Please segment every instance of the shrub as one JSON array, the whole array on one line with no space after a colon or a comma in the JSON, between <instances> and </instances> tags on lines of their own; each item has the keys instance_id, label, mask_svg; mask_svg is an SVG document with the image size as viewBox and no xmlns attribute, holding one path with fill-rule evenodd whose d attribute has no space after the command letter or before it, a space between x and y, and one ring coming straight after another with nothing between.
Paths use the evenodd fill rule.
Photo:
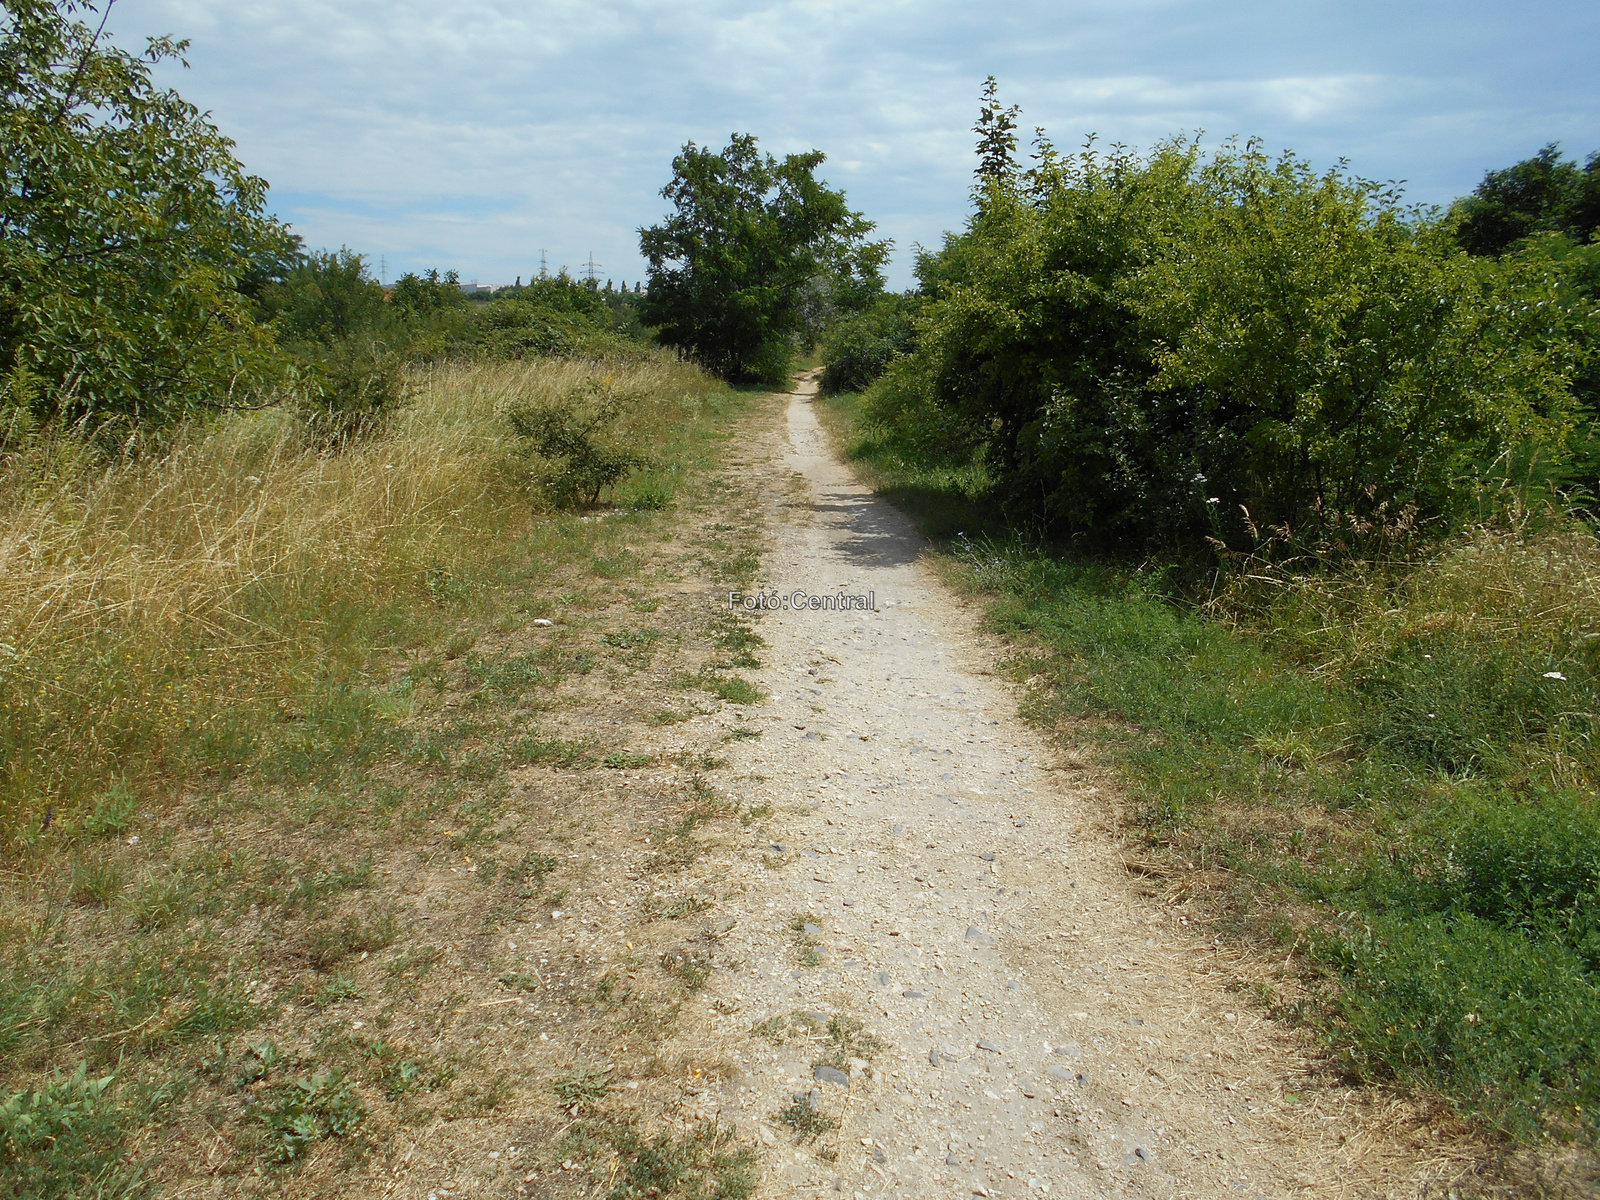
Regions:
<instances>
[{"instance_id":1,"label":"shrub","mask_svg":"<svg viewBox=\"0 0 1600 1200\"><path fill-rule=\"evenodd\" d=\"M299 411L316 443L336 448L374 431L403 400L405 391L402 361L370 336L343 337L315 354L299 403Z\"/></svg>"},{"instance_id":2,"label":"shrub","mask_svg":"<svg viewBox=\"0 0 1600 1200\"><path fill-rule=\"evenodd\" d=\"M914 359L893 368L987 440L1004 495L1016 516L1043 517L1054 532L1104 543L1199 549L1211 539L1236 547L1253 543L1257 527L1324 528L1338 513L1372 516L1411 507L1419 519L1460 517L1472 510L1481 477L1529 478L1564 456L1580 353L1572 331L1578 316L1558 302L1559 272L1532 260L1472 260L1438 226L1403 208L1392 191L1336 171L1319 175L1290 154L1271 160L1254 145L1202 158L1195 144L1173 140L1143 158L1127 153L1060 158L1044 144L1035 170L993 179L967 231L918 263L927 304Z\"/></svg>"},{"instance_id":3,"label":"shrub","mask_svg":"<svg viewBox=\"0 0 1600 1200\"><path fill-rule=\"evenodd\" d=\"M613 393L607 381L589 383L564 399L538 407L518 407L508 410L507 420L521 444L522 453L544 459L548 467L541 482L546 492L559 504L596 503L602 490L620 481L645 461L640 455L598 441L600 433L620 416L629 397Z\"/></svg>"},{"instance_id":4,"label":"shrub","mask_svg":"<svg viewBox=\"0 0 1600 1200\"><path fill-rule=\"evenodd\" d=\"M1384 917L1325 951L1343 968L1342 992L1335 1005L1348 1064L1365 1078L1385 1078L1440 1087L1464 1109L1522 1136L1577 1124L1572 1115L1600 1103L1600 987L1573 952L1553 939L1538 938L1466 915L1422 918Z\"/></svg>"},{"instance_id":5,"label":"shrub","mask_svg":"<svg viewBox=\"0 0 1600 1200\"><path fill-rule=\"evenodd\" d=\"M881 375L895 356L909 351L915 344L915 316L920 303L916 296L885 295L864 311L843 317L829 333L823 348L823 369L820 379L821 391L830 394L862 390Z\"/></svg>"}]
</instances>

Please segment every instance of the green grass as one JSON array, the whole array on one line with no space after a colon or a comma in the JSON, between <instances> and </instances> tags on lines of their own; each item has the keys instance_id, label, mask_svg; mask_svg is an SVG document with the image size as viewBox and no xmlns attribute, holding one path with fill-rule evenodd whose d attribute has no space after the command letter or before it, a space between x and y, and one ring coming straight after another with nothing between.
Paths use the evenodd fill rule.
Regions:
<instances>
[{"instance_id":1,"label":"green grass","mask_svg":"<svg viewBox=\"0 0 1600 1200\"><path fill-rule=\"evenodd\" d=\"M862 417L858 398L830 400L823 416L878 486L942 539L949 575L987 603L990 626L1013 639L1016 675L1030 682L1028 715L1111 764L1121 777L1135 831L1179 876L1172 898L1206 896L1239 936L1279 940L1297 954L1311 998L1300 1010L1354 1077L1437 1089L1465 1115L1518 1140L1600 1138L1600 665L1600 548L1590 530L1526 524L1469 530L1407 562L1254 563L1197 597L1174 591L1166 563L1135 566L1078 558L978 520L968 503L982 494L981 471L907 446L905 435L850 431Z\"/></svg>"}]
</instances>

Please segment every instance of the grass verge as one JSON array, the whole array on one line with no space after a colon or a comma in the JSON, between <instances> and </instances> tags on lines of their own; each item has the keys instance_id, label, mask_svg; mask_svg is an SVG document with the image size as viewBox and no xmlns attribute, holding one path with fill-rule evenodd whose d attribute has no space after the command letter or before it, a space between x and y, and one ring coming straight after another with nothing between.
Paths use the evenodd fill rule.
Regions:
<instances>
[{"instance_id":1,"label":"grass verge","mask_svg":"<svg viewBox=\"0 0 1600 1200\"><path fill-rule=\"evenodd\" d=\"M0 1194L136 1194L333 1193L409 1176L438 1191L454 1181L509 1188L511 1167L558 1196L594 1182L547 1160L573 1107L607 1107L606 1119L651 1127L685 1075L712 1067L673 1047L679 1012L719 963L713 953L662 958L686 939L681 922L719 902L706 855L740 814L719 788L725 721L716 691L684 708L679 677L726 682L728 630L707 597L744 581L763 548L757 507L725 467L739 422L761 419L764 405L667 358L606 364L556 361L446 366L415 378L411 403L385 428L335 454L320 450L282 413L243 414L181 434L160 453L107 464L69 443L43 444L0 461L0 840L5 845L0 943ZM596 507L553 509L505 413L602 393L627 398L612 436L650 449L650 464ZM614 1069L636 1084L624 1096L569 1100L573 1079ZM712 1160L744 1171L749 1158L718 1144Z\"/></svg>"}]
</instances>

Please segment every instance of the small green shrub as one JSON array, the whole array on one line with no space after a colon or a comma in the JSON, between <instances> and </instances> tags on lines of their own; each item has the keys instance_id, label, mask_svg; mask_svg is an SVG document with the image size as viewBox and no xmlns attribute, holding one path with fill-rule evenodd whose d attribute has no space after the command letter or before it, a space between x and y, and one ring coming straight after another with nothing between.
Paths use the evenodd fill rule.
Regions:
<instances>
[{"instance_id":1,"label":"small green shrub","mask_svg":"<svg viewBox=\"0 0 1600 1200\"><path fill-rule=\"evenodd\" d=\"M1577 955L1554 939L1538 938L1463 914L1416 919L1400 916L1378 918L1362 933L1326 946L1323 952L1342 969L1342 990L1334 1004L1347 1062L1362 1076L1438 1086L1464 1110L1522 1137L1581 1126L1580 1114L1600 1103L1600 987Z\"/></svg>"},{"instance_id":2,"label":"small green shrub","mask_svg":"<svg viewBox=\"0 0 1600 1200\"><path fill-rule=\"evenodd\" d=\"M335 448L374 431L405 397L404 369L402 360L368 335L341 338L317 350L302 384L297 409L316 443Z\"/></svg>"},{"instance_id":3,"label":"small green shrub","mask_svg":"<svg viewBox=\"0 0 1600 1200\"><path fill-rule=\"evenodd\" d=\"M603 489L615 485L646 461L642 456L599 440L606 427L614 423L632 397L614 394L606 382L591 382L564 400L538 407L511 408L505 415L524 455L540 457L545 465L540 481L543 490L559 505L596 504Z\"/></svg>"}]
</instances>

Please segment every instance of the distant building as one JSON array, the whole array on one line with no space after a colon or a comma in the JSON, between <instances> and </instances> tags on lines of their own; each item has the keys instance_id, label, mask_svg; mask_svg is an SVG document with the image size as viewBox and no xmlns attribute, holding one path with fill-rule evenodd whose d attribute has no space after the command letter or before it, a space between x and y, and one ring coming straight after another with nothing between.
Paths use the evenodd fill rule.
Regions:
<instances>
[{"instance_id":1,"label":"distant building","mask_svg":"<svg viewBox=\"0 0 1600 1200\"><path fill-rule=\"evenodd\" d=\"M463 293L469 296L486 295L492 295L504 290L508 290L513 286L504 284L492 285L485 285L474 282L463 282L458 285Z\"/></svg>"}]
</instances>

